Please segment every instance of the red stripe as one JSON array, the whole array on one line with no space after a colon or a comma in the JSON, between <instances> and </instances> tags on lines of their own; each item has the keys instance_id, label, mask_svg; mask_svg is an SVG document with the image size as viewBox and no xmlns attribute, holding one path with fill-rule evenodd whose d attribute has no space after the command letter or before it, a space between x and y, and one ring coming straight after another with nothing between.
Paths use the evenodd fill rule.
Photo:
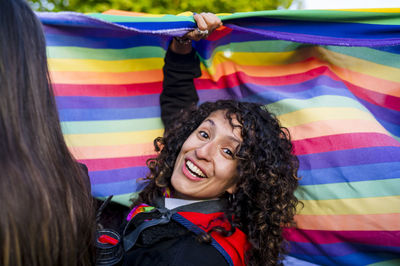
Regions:
<instances>
[{"instance_id":1,"label":"red stripe","mask_svg":"<svg viewBox=\"0 0 400 266\"><path fill-rule=\"evenodd\" d=\"M206 39L209 41L215 41L220 39L224 37L232 32L232 29L228 27L224 26L220 26L220 27L213 31L211 35Z\"/></svg>"},{"instance_id":2,"label":"red stripe","mask_svg":"<svg viewBox=\"0 0 400 266\"><path fill-rule=\"evenodd\" d=\"M329 231L309 230L305 230L292 228L290 229L286 229L284 233L285 238L289 241L307 243L324 244L341 243L339 242L357 243L373 245L392 246L400 246L400 231Z\"/></svg>"},{"instance_id":3,"label":"red stripe","mask_svg":"<svg viewBox=\"0 0 400 266\"><path fill-rule=\"evenodd\" d=\"M400 98L395 96L384 94L369 90L363 88L352 84L346 81L343 81L348 88L354 95L375 105L398 111L400 111Z\"/></svg>"},{"instance_id":4,"label":"red stripe","mask_svg":"<svg viewBox=\"0 0 400 266\"><path fill-rule=\"evenodd\" d=\"M116 158L96 159L92 159L80 160L78 161L84 164L88 167L89 171L94 171L111 170L115 169L133 167L142 166L146 166L146 160L150 158L154 158L154 156L136 156L132 157L124 157Z\"/></svg>"},{"instance_id":5,"label":"red stripe","mask_svg":"<svg viewBox=\"0 0 400 266\"><path fill-rule=\"evenodd\" d=\"M53 84L54 92L55 96L86 96L109 97L138 96L141 95L156 94L161 93L162 89L162 82L155 82L151 83L122 84L115 85L113 84L92 84L88 85L78 84Z\"/></svg>"},{"instance_id":6,"label":"red stripe","mask_svg":"<svg viewBox=\"0 0 400 266\"><path fill-rule=\"evenodd\" d=\"M238 72L223 76L219 80L215 82L210 79L195 79L195 85L198 90L209 89L224 89L228 87L233 87L238 86L245 83L249 83L261 85L278 86L301 83L307 81L324 74L329 76L334 73L327 73L327 69L330 72L325 66L322 66L302 73L298 73L289 75L278 76L272 77L256 77L250 76L243 72ZM338 79L336 75L334 79Z\"/></svg>"},{"instance_id":7,"label":"red stripe","mask_svg":"<svg viewBox=\"0 0 400 266\"><path fill-rule=\"evenodd\" d=\"M391 146L400 147L400 143L391 137L390 136L378 133L350 133L348 134L344 134L330 135L321 137L311 138L294 141L292 142L294 146L294 154L299 155L333 151L351 149L361 148L368 147L376 147Z\"/></svg>"}]
</instances>

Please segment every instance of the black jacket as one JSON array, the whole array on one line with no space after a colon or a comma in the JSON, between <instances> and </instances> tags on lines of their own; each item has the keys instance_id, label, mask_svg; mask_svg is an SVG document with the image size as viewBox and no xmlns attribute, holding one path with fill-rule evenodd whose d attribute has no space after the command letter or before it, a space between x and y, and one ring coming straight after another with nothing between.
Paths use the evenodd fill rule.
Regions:
<instances>
[{"instance_id":1,"label":"black jacket","mask_svg":"<svg viewBox=\"0 0 400 266\"><path fill-rule=\"evenodd\" d=\"M163 84L163 90L160 96L161 116L165 129L167 130L173 121L174 117L182 110L196 104L199 100L193 80L201 75L200 64L199 59L194 49L193 49L191 53L186 55L180 55L168 50L165 57L165 64L163 68L164 77Z\"/></svg>"}]
</instances>

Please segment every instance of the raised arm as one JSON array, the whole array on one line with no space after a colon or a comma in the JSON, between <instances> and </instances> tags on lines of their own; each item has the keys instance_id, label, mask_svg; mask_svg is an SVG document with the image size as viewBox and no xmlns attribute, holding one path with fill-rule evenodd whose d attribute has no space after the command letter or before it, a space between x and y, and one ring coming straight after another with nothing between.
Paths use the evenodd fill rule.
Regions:
<instances>
[{"instance_id":1,"label":"raised arm","mask_svg":"<svg viewBox=\"0 0 400 266\"><path fill-rule=\"evenodd\" d=\"M160 96L161 116L163 122L166 129L171 125L175 114L179 113L183 109L190 107L192 105L196 105L199 100L193 80L201 75L200 62L198 57L195 51L192 47L192 39L194 42L207 37L211 32L222 24L219 18L210 13L203 13L199 14L195 14L194 18L199 28L190 32L183 37L173 39L165 57L165 64L163 68L164 75L163 86L163 90Z\"/></svg>"}]
</instances>

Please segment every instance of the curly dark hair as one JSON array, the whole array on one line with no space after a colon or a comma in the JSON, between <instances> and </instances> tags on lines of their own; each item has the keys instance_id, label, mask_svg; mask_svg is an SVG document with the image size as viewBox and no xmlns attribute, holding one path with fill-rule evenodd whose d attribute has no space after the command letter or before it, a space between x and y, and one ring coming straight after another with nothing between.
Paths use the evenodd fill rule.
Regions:
<instances>
[{"instance_id":1,"label":"curly dark hair","mask_svg":"<svg viewBox=\"0 0 400 266\"><path fill-rule=\"evenodd\" d=\"M212 113L219 110L226 111L225 115L232 125L232 117L235 117L242 127L241 134L243 141L235 155L238 160L237 172L239 177L234 198L224 212L226 217L235 217L230 219L233 228L238 228L246 234L251 245L246 254L246 264L251 265L280 265L286 250L283 235L283 228L293 226L296 207L299 202L293 193L298 185L298 158L292 154L292 146L288 130L280 125L277 119L260 104L227 100L222 100L215 102L207 102L197 107L193 107L180 113L179 117L162 138L157 138L154 143L156 150L160 151L158 157L148 161L148 166L150 170L149 178L149 184L140 194L136 202L144 202L152 204L155 198L162 196L163 188L169 187L173 193L171 182L171 177L177 157L184 142L195 129Z\"/></svg>"}]
</instances>

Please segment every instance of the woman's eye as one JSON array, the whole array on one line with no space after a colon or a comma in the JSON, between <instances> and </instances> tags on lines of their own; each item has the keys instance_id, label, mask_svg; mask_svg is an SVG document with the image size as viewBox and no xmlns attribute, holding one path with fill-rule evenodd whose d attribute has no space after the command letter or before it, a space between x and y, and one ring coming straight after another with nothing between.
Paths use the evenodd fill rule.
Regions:
<instances>
[{"instance_id":1,"label":"woman's eye","mask_svg":"<svg viewBox=\"0 0 400 266\"><path fill-rule=\"evenodd\" d=\"M232 157L233 157L233 153L230 149L226 148L224 148L223 151L225 153Z\"/></svg>"},{"instance_id":2,"label":"woman's eye","mask_svg":"<svg viewBox=\"0 0 400 266\"><path fill-rule=\"evenodd\" d=\"M203 131L200 131L199 134L202 138L208 139L209 137L207 133Z\"/></svg>"}]
</instances>

